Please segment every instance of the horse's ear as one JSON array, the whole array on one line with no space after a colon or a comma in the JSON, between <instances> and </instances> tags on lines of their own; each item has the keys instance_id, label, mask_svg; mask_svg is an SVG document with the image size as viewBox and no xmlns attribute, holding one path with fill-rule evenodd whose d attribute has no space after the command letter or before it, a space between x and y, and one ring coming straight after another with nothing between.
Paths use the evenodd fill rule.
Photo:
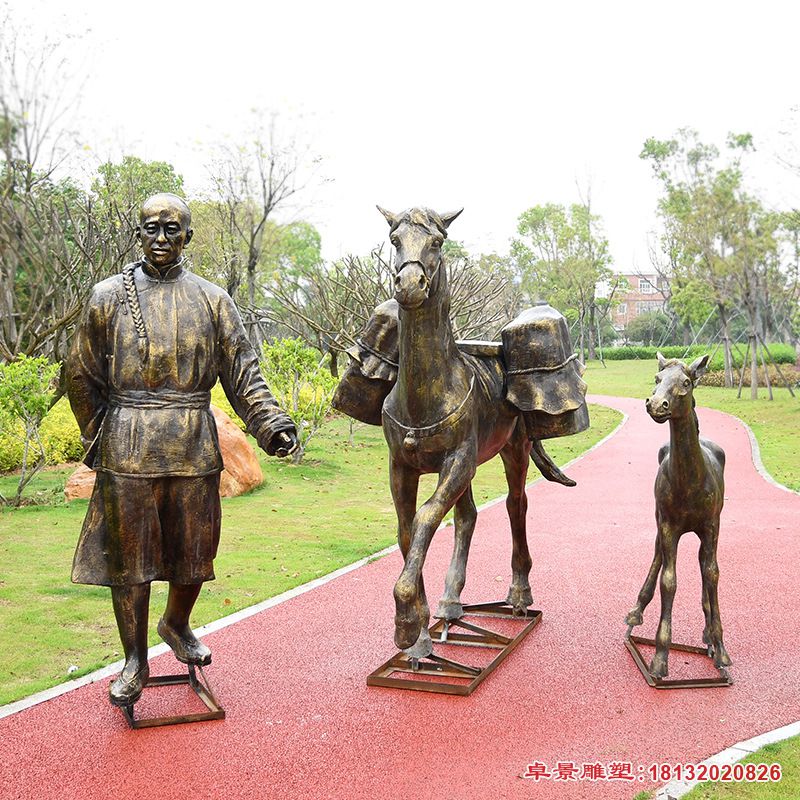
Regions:
<instances>
[{"instance_id":1,"label":"horse's ear","mask_svg":"<svg viewBox=\"0 0 800 800\"><path fill-rule=\"evenodd\" d=\"M392 227L396 226L397 222L397 216L391 212L378 205L377 204L377 208L385 218L388 224Z\"/></svg>"},{"instance_id":2,"label":"horse's ear","mask_svg":"<svg viewBox=\"0 0 800 800\"><path fill-rule=\"evenodd\" d=\"M462 213L464 209L462 208L456 211L444 213L439 215L442 221L444 228L447 229L452 222Z\"/></svg>"},{"instance_id":3,"label":"horse's ear","mask_svg":"<svg viewBox=\"0 0 800 800\"><path fill-rule=\"evenodd\" d=\"M660 370L664 369L667 363L667 359L664 357L660 351L658 351L657 354L658 366Z\"/></svg>"},{"instance_id":4,"label":"horse's ear","mask_svg":"<svg viewBox=\"0 0 800 800\"><path fill-rule=\"evenodd\" d=\"M702 375L706 373L710 355L706 354L695 360L689 367L689 371L695 385L697 384Z\"/></svg>"}]
</instances>

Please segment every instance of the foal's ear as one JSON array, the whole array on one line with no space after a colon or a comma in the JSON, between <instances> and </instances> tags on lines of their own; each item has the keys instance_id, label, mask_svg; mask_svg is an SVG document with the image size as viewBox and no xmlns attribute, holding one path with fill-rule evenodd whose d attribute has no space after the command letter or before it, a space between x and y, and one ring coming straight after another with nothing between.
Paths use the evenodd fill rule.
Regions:
<instances>
[{"instance_id":1,"label":"foal's ear","mask_svg":"<svg viewBox=\"0 0 800 800\"><path fill-rule=\"evenodd\" d=\"M397 215L394 214L378 205L377 204L377 208L385 218L390 227L395 227L397 223Z\"/></svg>"},{"instance_id":2,"label":"foal's ear","mask_svg":"<svg viewBox=\"0 0 800 800\"><path fill-rule=\"evenodd\" d=\"M698 383L702 375L706 373L710 355L706 354L695 360L689 367L689 371L695 385Z\"/></svg>"},{"instance_id":3,"label":"foal's ear","mask_svg":"<svg viewBox=\"0 0 800 800\"><path fill-rule=\"evenodd\" d=\"M663 370L666 366L667 360L660 351L657 351L657 358L659 370Z\"/></svg>"},{"instance_id":4,"label":"foal's ear","mask_svg":"<svg viewBox=\"0 0 800 800\"><path fill-rule=\"evenodd\" d=\"M439 215L441 219L445 229L447 229L452 222L462 213L464 209L462 208L456 211L443 213Z\"/></svg>"}]
</instances>

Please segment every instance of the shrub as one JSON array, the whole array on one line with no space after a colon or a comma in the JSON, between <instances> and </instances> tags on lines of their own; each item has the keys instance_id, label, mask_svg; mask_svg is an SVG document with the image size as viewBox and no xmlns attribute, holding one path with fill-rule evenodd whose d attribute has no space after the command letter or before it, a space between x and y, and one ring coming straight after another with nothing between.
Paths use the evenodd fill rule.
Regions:
<instances>
[{"instance_id":1,"label":"shrub","mask_svg":"<svg viewBox=\"0 0 800 800\"><path fill-rule=\"evenodd\" d=\"M280 406L288 413L297 427L299 446L293 457L293 463L299 464L311 439L321 427L331 410L331 400L338 381L325 365L326 356L321 358L319 352L303 343L300 338L277 340L263 345L262 370L273 393Z\"/></svg>"},{"instance_id":2,"label":"shrub","mask_svg":"<svg viewBox=\"0 0 800 800\"><path fill-rule=\"evenodd\" d=\"M33 358L22 355L13 361L0 365L0 412L3 416L3 430L6 435L17 438L22 443L21 472L15 496L11 502L15 505L20 505L23 492L28 483L45 464L46 455L40 434L41 424L51 405L55 392L55 387L61 364L51 364L45 356Z\"/></svg>"},{"instance_id":3,"label":"shrub","mask_svg":"<svg viewBox=\"0 0 800 800\"><path fill-rule=\"evenodd\" d=\"M707 353L715 353L709 365L710 371L724 369L724 356L721 346L713 345L693 345L688 348L684 346L668 346L660 347L632 346L609 348L604 348L603 355L605 360L655 360L658 350L667 358L677 358L687 361L691 360ZM793 346L779 343L768 344L769 352L778 364L794 364L798 358ZM732 354L734 367L740 367L745 353L745 347L740 345L738 349L734 348Z\"/></svg>"}]
</instances>

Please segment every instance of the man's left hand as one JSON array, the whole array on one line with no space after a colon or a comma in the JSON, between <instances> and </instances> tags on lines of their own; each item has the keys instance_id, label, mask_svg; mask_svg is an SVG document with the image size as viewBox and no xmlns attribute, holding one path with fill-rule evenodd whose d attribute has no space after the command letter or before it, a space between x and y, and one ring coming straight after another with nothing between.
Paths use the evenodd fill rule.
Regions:
<instances>
[{"instance_id":1,"label":"man's left hand","mask_svg":"<svg viewBox=\"0 0 800 800\"><path fill-rule=\"evenodd\" d=\"M282 458L292 454L298 449L299 443L296 432L292 430L277 433L271 440L266 450L269 455L273 455Z\"/></svg>"}]
</instances>

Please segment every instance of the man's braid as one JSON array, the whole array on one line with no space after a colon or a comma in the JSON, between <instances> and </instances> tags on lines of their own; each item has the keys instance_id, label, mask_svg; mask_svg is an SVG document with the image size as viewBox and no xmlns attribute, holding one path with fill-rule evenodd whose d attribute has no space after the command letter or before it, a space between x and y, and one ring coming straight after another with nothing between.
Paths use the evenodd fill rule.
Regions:
<instances>
[{"instance_id":1,"label":"man's braid","mask_svg":"<svg viewBox=\"0 0 800 800\"><path fill-rule=\"evenodd\" d=\"M128 305L137 332L139 353L142 363L147 361L149 353L149 339L143 319L137 290L135 285L134 274L137 263L131 263L124 266L122 273L122 277Z\"/></svg>"}]
</instances>

